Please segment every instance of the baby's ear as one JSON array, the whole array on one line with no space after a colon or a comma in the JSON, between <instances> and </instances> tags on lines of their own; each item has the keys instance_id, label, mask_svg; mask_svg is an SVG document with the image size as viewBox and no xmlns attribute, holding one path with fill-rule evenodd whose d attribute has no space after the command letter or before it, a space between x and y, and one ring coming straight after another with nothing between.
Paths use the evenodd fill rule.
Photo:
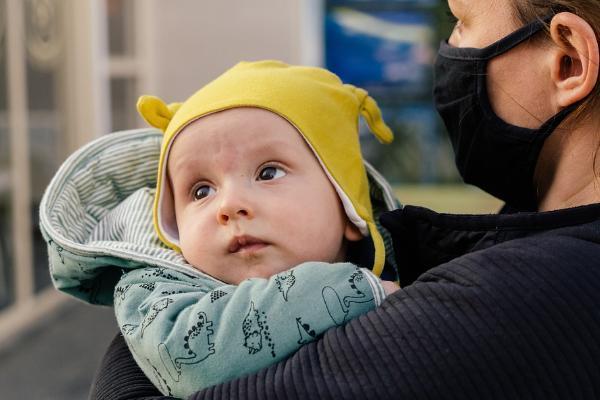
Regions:
<instances>
[{"instance_id":1,"label":"baby's ear","mask_svg":"<svg viewBox=\"0 0 600 400\"><path fill-rule=\"evenodd\" d=\"M344 237L349 241L357 241L362 240L363 236L360 231L350 220L346 219L346 225L344 233Z\"/></svg>"},{"instance_id":2,"label":"baby's ear","mask_svg":"<svg viewBox=\"0 0 600 400\"><path fill-rule=\"evenodd\" d=\"M142 118L149 124L163 131L165 131L175 113L181 105L181 103L172 103L167 106L159 97L144 95L139 98L137 104L137 109Z\"/></svg>"}]
</instances>

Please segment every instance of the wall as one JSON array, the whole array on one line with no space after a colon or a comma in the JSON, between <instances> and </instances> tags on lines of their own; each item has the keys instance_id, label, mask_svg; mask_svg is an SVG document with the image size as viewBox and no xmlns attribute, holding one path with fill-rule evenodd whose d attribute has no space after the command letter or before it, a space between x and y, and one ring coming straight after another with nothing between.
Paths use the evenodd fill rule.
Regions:
<instances>
[{"instance_id":1,"label":"wall","mask_svg":"<svg viewBox=\"0 0 600 400\"><path fill-rule=\"evenodd\" d=\"M319 1L307 0L221 0L217 1L175 0L166 1L152 0L153 9L150 18L153 22L145 30L149 36L146 44L148 51L146 60L155 60L150 85L154 93L169 102L182 100L206 83L240 60L252 60L272 58L291 63L305 63L319 58L310 55L312 49L318 51L318 43L313 47L306 48L306 38L313 38L319 23L312 20L311 10L318 10Z\"/></svg>"}]
</instances>

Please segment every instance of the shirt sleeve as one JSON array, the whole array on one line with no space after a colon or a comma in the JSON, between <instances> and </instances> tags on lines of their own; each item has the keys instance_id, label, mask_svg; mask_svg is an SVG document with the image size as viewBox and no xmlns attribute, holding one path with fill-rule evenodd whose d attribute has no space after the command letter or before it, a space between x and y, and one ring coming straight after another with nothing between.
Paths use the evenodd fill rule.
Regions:
<instances>
[{"instance_id":1,"label":"shirt sleeve","mask_svg":"<svg viewBox=\"0 0 600 400\"><path fill-rule=\"evenodd\" d=\"M158 268L147 268L131 271L124 275L115 289L115 310L119 327L136 361L147 376L163 394L184 398L200 389L257 371L287 357L303 345L313 341L329 328L342 325L379 305L385 295L380 282L371 272L349 263L332 264L317 262L308 262L267 279L251 278L236 286L227 284L209 292L192 276L175 271Z\"/></svg>"}]
</instances>

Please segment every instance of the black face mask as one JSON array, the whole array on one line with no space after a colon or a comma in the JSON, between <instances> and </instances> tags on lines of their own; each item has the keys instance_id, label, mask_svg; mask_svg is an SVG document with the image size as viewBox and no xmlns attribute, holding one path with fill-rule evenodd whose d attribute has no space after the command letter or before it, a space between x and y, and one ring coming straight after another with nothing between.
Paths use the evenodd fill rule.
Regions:
<instances>
[{"instance_id":1,"label":"black face mask","mask_svg":"<svg viewBox=\"0 0 600 400\"><path fill-rule=\"evenodd\" d=\"M445 124L454 149L456 165L465 182L472 184L505 201L508 205L525 210L533 210L537 208L537 198L533 180L536 163L544 141L577 105L566 108L548 120L539 129L531 129L515 126L504 122L493 111L489 101L486 82L487 64L494 57L508 51L543 29L545 23L536 20L493 44L481 49L452 47L445 41L441 43L435 65L434 96L436 107Z\"/></svg>"}]
</instances>

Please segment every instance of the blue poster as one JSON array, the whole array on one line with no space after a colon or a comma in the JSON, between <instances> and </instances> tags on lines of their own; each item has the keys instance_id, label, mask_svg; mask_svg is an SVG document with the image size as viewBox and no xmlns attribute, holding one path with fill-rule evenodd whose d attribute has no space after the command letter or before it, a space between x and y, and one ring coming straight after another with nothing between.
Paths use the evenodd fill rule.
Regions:
<instances>
[{"instance_id":1,"label":"blue poster","mask_svg":"<svg viewBox=\"0 0 600 400\"><path fill-rule=\"evenodd\" d=\"M325 19L326 55L326 66L340 76L343 81L355 84L370 89L383 86L393 86L406 94L418 92L428 89L434 55L432 47L435 31L432 25L431 17L428 13L417 11L391 10L385 11L366 11L344 7L334 7L329 9Z\"/></svg>"}]
</instances>

